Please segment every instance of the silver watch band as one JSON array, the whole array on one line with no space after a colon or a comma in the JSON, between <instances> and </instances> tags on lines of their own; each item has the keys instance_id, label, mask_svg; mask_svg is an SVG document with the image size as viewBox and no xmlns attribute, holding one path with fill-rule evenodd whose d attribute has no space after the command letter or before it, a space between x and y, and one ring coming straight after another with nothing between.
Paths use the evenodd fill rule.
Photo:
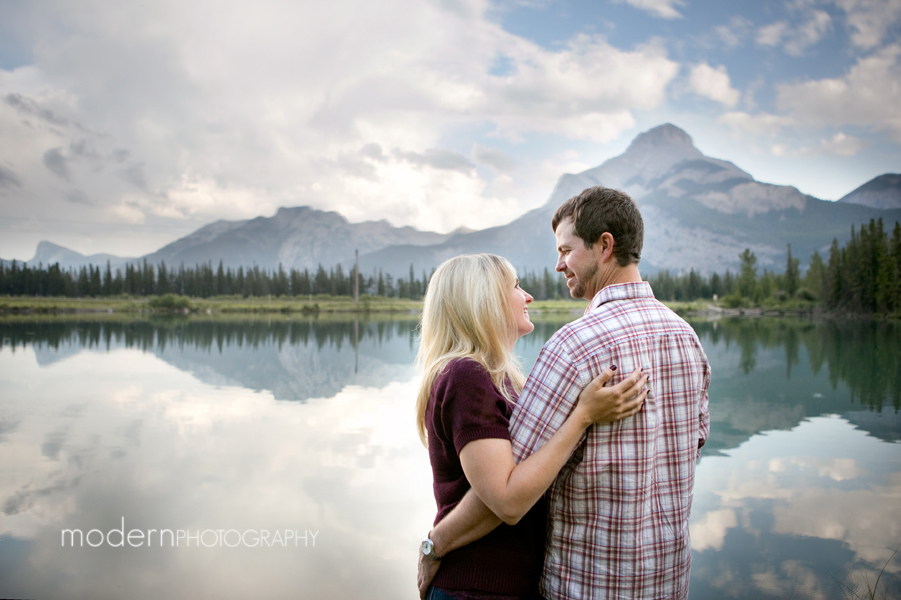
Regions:
<instances>
[{"instance_id":1,"label":"silver watch band","mask_svg":"<svg viewBox=\"0 0 901 600\"><path fill-rule=\"evenodd\" d=\"M433 542L428 535L427 535L421 544L421 551L423 555L427 558L431 560L440 560L441 558L435 551L435 547Z\"/></svg>"}]
</instances>

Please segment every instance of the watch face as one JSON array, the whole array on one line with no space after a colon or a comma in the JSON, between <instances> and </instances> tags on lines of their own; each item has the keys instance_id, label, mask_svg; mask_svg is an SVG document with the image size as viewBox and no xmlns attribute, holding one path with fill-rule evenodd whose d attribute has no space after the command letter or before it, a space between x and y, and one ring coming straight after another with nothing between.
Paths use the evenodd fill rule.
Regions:
<instances>
[{"instance_id":1,"label":"watch face","mask_svg":"<svg viewBox=\"0 0 901 600\"><path fill-rule=\"evenodd\" d=\"M424 555L429 556L433 551L433 543L427 539L422 542L421 546L421 550Z\"/></svg>"}]
</instances>

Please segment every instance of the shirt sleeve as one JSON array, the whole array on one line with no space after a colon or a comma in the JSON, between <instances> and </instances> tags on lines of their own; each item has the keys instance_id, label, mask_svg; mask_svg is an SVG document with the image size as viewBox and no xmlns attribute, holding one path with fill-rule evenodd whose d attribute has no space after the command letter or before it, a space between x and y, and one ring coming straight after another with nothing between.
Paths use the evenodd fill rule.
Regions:
<instances>
[{"instance_id":1,"label":"shirt sleeve","mask_svg":"<svg viewBox=\"0 0 901 600\"><path fill-rule=\"evenodd\" d=\"M453 445L458 455L464 446L471 441L491 438L510 439L508 416L510 412L508 402L493 383L489 374L479 363L471 360L460 360L448 366L449 371L438 392L440 399L440 419L448 439L452 440Z\"/></svg>"},{"instance_id":2,"label":"shirt sleeve","mask_svg":"<svg viewBox=\"0 0 901 600\"><path fill-rule=\"evenodd\" d=\"M704 358L705 366L704 378L699 403L699 425L698 456L700 456L700 449L706 442L709 436L710 419L709 414L709 400L708 391L711 375L710 368L705 356Z\"/></svg>"},{"instance_id":3,"label":"shirt sleeve","mask_svg":"<svg viewBox=\"0 0 901 600\"><path fill-rule=\"evenodd\" d=\"M574 408L581 390L588 381L583 381L569 350L551 340L544 346L531 372L517 404L514 408L510 424L513 452L516 463L520 462L541 448L562 425Z\"/></svg>"}]
</instances>

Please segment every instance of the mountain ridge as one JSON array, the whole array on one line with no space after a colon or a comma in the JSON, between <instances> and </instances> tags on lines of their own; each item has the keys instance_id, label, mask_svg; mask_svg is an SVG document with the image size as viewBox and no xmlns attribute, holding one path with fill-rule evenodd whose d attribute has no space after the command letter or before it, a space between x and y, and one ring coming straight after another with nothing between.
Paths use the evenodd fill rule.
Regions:
<instances>
[{"instance_id":1,"label":"mountain ridge","mask_svg":"<svg viewBox=\"0 0 901 600\"><path fill-rule=\"evenodd\" d=\"M473 231L460 228L447 234L420 231L410 227L394 227L385 220L351 223L339 213L307 207L281 207L274 216L237 221L216 220L144 257L120 259L121 264L146 260L153 264L165 261L167 265L209 263L248 267L315 269L320 263L328 269L338 263L351 267L355 249L359 250L361 270L365 275L380 270L395 276L407 276L411 267L417 275L460 253L490 252L506 256L518 268L537 272L556 264L555 242L549 223L558 204L596 184L625 190L635 199L645 219L645 242L641 267L643 273L666 269L682 273L693 268L704 274L738 268L738 254L746 247L756 252L759 268L782 269L787 243L805 265L814 250L825 252L833 238L847 240L851 226L882 216L888 221L901 220L901 208L880 209L853 202L855 193L893 189L895 174L880 175L837 202L824 201L805 194L795 188L759 182L730 161L705 156L695 146L690 135L669 122L637 135L625 152L583 172L561 175L547 201L504 225ZM55 244L41 243L33 261L48 264L48 257L65 256L70 266L98 258L115 262L110 254L85 257Z\"/></svg>"}]
</instances>

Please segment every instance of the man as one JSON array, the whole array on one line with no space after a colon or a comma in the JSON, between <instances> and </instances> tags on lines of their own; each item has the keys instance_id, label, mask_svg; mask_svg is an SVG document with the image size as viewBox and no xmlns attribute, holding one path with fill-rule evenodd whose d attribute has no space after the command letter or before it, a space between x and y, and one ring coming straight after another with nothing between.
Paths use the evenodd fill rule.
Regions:
<instances>
[{"instance_id":1,"label":"man","mask_svg":"<svg viewBox=\"0 0 901 600\"><path fill-rule=\"evenodd\" d=\"M556 270L564 274L572 297L590 300L584 317L561 328L544 346L514 411L510 425L514 455L519 462L541 447L553 434L573 408L581 389L607 365L618 365L617 373L628 374L639 366L648 376L650 390L643 409L635 416L616 423L593 426L548 491L548 541L540 592L549 600L595 598L638 599L687 598L690 562L689 516L696 459L710 429L707 392L710 371L704 351L690 326L655 299L648 283L642 281L637 267L643 242L643 221L635 203L625 193L596 186L561 204L552 221L559 256ZM431 556L438 556L478 538L498 523L471 492L431 533ZM420 589L436 564L425 559L420 564Z\"/></svg>"}]
</instances>

